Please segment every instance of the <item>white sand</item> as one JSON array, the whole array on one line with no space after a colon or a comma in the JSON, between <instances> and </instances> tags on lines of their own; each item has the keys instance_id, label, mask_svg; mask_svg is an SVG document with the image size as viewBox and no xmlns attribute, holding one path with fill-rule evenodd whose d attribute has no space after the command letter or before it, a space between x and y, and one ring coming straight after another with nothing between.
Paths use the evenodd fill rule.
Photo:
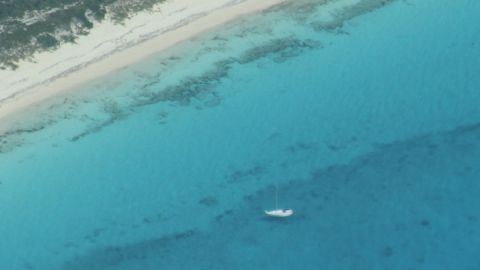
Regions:
<instances>
[{"instance_id":1,"label":"white sand","mask_svg":"<svg viewBox=\"0 0 480 270\"><path fill-rule=\"evenodd\" d=\"M213 0L203 1L181 0L169 0L157 6L153 11L139 14L125 22L124 25L116 25L108 21L95 25L89 35L80 37L75 44L64 44L58 50L36 54L34 57L35 63L25 61L18 64L19 68L13 71L0 71L0 121L4 121L34 104L44 100L59 93L100 77L141 60L157 52L168 48L184 40L191 38L200 33L221 25L240 16L262 10L283 2L286 0Z\"/></svg>"}]
</instances>

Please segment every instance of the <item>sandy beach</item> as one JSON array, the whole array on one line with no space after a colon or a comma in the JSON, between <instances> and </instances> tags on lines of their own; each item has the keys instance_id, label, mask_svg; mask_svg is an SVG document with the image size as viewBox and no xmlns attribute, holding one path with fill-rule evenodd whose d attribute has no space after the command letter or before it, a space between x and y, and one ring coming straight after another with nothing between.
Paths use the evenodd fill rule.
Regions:
<instances>
[{"instance_id":1,"label":"sandy beach","mask_svg":"<svg viewBox=\"0 0 480 270\"><path fill-rule=\"evenodd\" d=\"M32 105L64 91L73 88L139 61L155 53L171 47L180 42L193 37L203 32L222 25L241 16L260 11L282 3L286 0L267 0L261 1L247 0L243 1L233 0L219 0L204 2L194 2L186 0L171 0L158 5L154 10L139 14L120 25L114 24L110 21L100 23L94 27L90 34L80 37L75 44L64 44L55 51L39 53L34 57L34 61L26 61L19 63L19 68L15 70L0 71L0 78L2 84L0 91L0 119L3 123L8 119Z\"/></svg>"}]
</instances>

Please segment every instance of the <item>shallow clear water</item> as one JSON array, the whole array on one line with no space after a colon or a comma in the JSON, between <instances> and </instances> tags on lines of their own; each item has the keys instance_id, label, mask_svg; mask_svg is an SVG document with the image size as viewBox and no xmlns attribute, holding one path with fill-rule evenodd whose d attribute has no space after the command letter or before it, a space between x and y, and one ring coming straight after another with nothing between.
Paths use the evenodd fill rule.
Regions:
<instances>
[{"instance_id":1,"label":"shallow clear water","mask_svg":"<svg viewBox=\"0 0 480 270\"><path fill-rule=\"evenodd\" d=\"M1 269L477 269L480 265L476 250L480 243L480 196L480 124L480 59L479 2L461 1L398 1L344 22L342 29L329 31L319 26L320 4L300 2L251 17L206 34L176 48L84 87L89 89L37 110L42 114L24 121L30 132L19 130L5 137L3 151L0 155ZM274 206L276 183L279 187L280 205L295 208L296 215L287 220L270 220L263 217L262 211Z\"/></svg>"}]
</instances>

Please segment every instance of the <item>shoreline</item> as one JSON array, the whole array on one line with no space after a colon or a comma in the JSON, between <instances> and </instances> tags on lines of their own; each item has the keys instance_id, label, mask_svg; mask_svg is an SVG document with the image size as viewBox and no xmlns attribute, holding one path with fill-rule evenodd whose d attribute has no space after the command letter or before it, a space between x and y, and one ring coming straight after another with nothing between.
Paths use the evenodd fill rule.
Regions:
<instances>
[{"instance_id":1,"label":"shoreline","mask_svg":"<svg viewBox=\"0 0 480 270\"><path fill-rule=\"evenodd\" d=\"M17 115L28 110L31 106L105 76L138 62L154 54L168 49L183 41L189 40L202 33L213 29L240 17L262 11L277 5L287 2L287 0L267 0L259 2L252 0L246 0L242 2L219 0L207 7L195 5L190 9L191 3L185 0L174 0L158 5L161 10L139 15L126 22L133 27L113 25L109 22L99 24L97 29L93 29L89 35L80 37L76 44L65 44L53 52L46 52L40 53L34 58L39 62L33 63L24 61L16 71L2 71L0 77L8 89L0 92L0 132L5 132L9 129L4 126ZM156 25L150 28L146 25L149 21ZM117 28L123 32L109 33ZM147 29L134 32L142 27ZM97 37L107 37L99 41ZM178 13L186 14L179 17ZM125 37L130 34L129 40ZM189 9L185 7L188 3Z\"/></svg>"}]
</instances>

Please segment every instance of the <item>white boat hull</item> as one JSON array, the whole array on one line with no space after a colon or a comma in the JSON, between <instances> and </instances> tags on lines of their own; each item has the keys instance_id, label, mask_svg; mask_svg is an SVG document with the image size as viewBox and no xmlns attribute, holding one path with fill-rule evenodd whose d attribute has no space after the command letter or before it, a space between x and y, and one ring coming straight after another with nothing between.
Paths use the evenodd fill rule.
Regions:
<instances>
[{"instance_id":1,"label":"white boat hull","mask_svg":"<svg viewBox=\"0 0 480 270\"><path fill-rule=\"evenodd\" d=\"M291 209L276 209L272 210L266 210L264 211L267 216L274 217L282 217L280 218L288 217L292 215L293 215L294 211Z\"/></svg>"}]
</instances>

